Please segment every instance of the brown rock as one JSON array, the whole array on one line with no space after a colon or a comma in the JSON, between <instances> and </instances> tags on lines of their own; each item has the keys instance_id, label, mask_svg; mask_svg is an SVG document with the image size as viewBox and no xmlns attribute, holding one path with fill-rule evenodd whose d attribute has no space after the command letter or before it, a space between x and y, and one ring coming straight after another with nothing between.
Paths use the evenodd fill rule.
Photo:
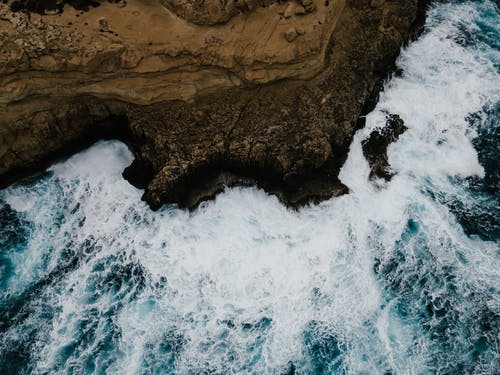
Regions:
<instances>
[{"instance_id":1,"label":"brown rock","mask_svg":"<svg viewBox=\"0 0 500 375\"><path fill-rule=\"evenodd\" d=\"M386 1L375 13L368 2L335 0L293 21L280 21L275 9L258 7L215 27L199 26L188 18L178 17L157 3L129 2L124 9L106 2L76 18L71 11L56 17L12 12L2 3L0 7L11 22L0 22L0 52L0 184L4 186L23 175L31 173L62 154L73 152L97 139L108 137L123 139L130 145L138 161L126 172L127 178L145 188L144 198L153 209L172 202L191 207L217 193L224 184L256 184L293 206L317 201L348 192L337 177L361 118L374 104L384 75L393 65L401 45L410 35L417 12L417 0ZM193 18L197 23L212 22L227 8L222 7ZM116 34L100 33L95 27L101 18L106 19ZM299 42L289 43L283 36L292 29L296 37L304 30ZM377 28L383 24L391 25L391 32L380 34ZM47 26L44 31L35 26L40 18ZM179 9L188 9L185 1Z\"/></svg>"},{"instance_id":2,"label":"brown rock","mask_svg":"<svg viewBox=\"0 0 500 375\"><path fill-rule=\"evenodd\" d=\"M305 9L302 5L299 5L295 7L295 14L298 15L302 15L306 14L306 10Z\"/></svg>"},{"instance_id":3,"label":"brown rock","mask_svg":"<svg viewBox=\"0 0 500 375\"><path fill-rule=\"evenodd\" d=\"M385 0L372 0L370 4L371 7L374 8L378 8L382 6L384 4Z\"/></svg>"},{"instance_id":4,"label":"brown rock","mask_svg":"<svg viewBox=\"0 0 500 375\"><path fill-rule=\"evenodd\" d=\"M300 0L300 1L302 5L306 11L308 13L313 12L316 8L314 2L314 0Z\"/></svg>"},{"instance_id":5,"label":"brown rock","mask_svg":"<svg viewBox=\"0 0 500 375\"><path fill-rule=\"evenodd\" d=\"M298 37L298 34L295 28L291 28L287 30L284 35L286 40L291 43L292 42Z\"/></svg>"},{"instance_id":6,"label":"brown rock","mask_svg":"<svg viewBox=\"0 0 500 375\"><path fill-rule=\"evenodd\" d=\"M160 0L163 5L174 12L179 16L190 22L201 25L213 25L219 23L225 23L241 11L251 11L257 7L267 6L275 2L275 0L244 0L243 2L231 0L204 0L200 1L184 0Z\"/></svg>"},{"instance_id":7,"label":"brown rock","mask_svg":"<svg viewBox=\"0 0 500 375\"><path fill-rule=\"evenodd\" d=\"M295 5L293 3L289 3L286 8L283 15L285 19L291 18L294 13Z\"/></svg>"}]
</instances>

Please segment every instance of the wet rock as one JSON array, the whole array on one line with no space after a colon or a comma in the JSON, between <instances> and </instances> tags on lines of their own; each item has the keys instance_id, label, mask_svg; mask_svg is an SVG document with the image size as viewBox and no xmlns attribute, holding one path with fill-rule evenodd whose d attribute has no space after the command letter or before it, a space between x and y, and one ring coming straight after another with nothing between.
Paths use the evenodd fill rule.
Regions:
<instances>
[{"instance_id":1,"label":"wet rock","mask_svg":"<svg viewBox=\"0 0 500 375\"><path fill-rule=\"evenodd\" d=\"M244 186L248 187L257 185L258 181L250 177L240 176L234 173L223 171L210 178L199 179L183 196L183 198L179 200L180 205L189 209L193 209L199 206L202 202L214 199L216 195L222 192L227 188L237 186Z\"/></svg>"},{"instance_id":2,"label":"wet rock","mask_svg":"<svg viewBox=\"0 0 500 375\"><path fill-rule=\"evenodd\" d=\"M154 171L150 163L146 161L139 158L135 158L131 165L124 170L122 174L124 179L134 186L140 189L145 189L154 176Z\"/></svg>"},{"instance_id":3,"label":"wet rock","mask_svg":"<svg viewBox=\"0 0 500 375\"><path fill-rule=\"evenodd\" d=\"M375 131L370 134L369 138L362 142L362 146L363 152L371 168L370 179L381 178L387 181L391 180L395 173L390 170L387 153L387 149L390 144L398 140L400 136L407 130L403 120L399 116L394 114L387 115L386 127Z\"/></svg>"}]
</instances>

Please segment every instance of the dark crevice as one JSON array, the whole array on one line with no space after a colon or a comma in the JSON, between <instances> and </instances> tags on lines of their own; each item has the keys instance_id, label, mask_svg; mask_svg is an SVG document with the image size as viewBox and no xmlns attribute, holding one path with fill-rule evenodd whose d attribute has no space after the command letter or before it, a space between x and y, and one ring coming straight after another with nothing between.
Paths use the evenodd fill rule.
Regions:
<instances>
[{"instance_id":1,"label":"dark crevice","mask_svg":"<svg viewBox=\"0 0 500 375\"><path fill-rule=\"evenodd\" d=\"M10 6L11 11L15 12L19 12L21 11L41 14L54 13L63 13L65 4L68 4L76 10L86 12L93 8L99 7L102 1L100 0L14 0ZM107 0L111 3L116 3L116 0Z\"/></svg>"},{"instance_id":2,"label":"dark crevice","mask_svg":"<svg viewBox=\"0 0 500 375\"><path fill-rule=\"evenodd\" d=\"M154 205L146 189L143 199L147 201L154 210L158 209L164 204L178 203L180 207L192 209L197 208L201 202L213 199L218 194L224 191L226 187L244 186L245 187L256 186L271 194L276 195L281 202L291 208L298 208L308 203L318 203L333 196L339 196L348 192L347 187L340 182L337 177L332 177L319 170L311 171L306 174L299 174L292 176L283 176L278 170L269 166L264 166L221 158L195 167L186 178L179 180L161 195L161 205Z\"/></svg>"}]
</instances>

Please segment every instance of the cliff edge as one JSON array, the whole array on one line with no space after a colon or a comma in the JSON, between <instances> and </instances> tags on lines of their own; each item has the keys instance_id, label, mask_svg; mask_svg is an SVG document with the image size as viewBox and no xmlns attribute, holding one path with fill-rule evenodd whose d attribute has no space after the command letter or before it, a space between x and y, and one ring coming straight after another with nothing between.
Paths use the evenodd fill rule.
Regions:
<instances>
[{"instance_id":1,"label":"cliff edge","mask_svg":"<svg viewBox=\"0 0 500 375\"><path fill-rule=\"evenodd\" d=\"M24 175L42 167L55 158L103 137L121 138L128 143L137 159L123 174L133 183L146 189L144 197L153 209L174 202L190 208L212 197L227 185L256 184L277 195L287 204L298 205L345 193L347 189L337 178L356 128L362 125L362 117L376 101L381 81L393 67L401 47L421 26L425 2L414 0L308 0L278 2L267 0L216 1L212 0L132 0L116 2L39 0L4 0L0 7L0 182L4 186Z\"/></svg>"}]
</instances>

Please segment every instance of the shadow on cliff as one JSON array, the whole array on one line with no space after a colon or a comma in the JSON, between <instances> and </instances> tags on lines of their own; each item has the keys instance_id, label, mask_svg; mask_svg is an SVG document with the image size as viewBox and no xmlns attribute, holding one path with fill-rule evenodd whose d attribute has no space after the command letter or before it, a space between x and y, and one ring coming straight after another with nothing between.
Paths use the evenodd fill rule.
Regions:
<instances>
[{"instance_id":1,"label":"shadow on cliff","mask_svg":"<svg viewBox=\"0 0 500 375\"><path fill-rule=\"evenodd\" d=\"M43 154L29 163L23 163L12 169L6 174L1 175L0 182L0 189L4 188L22 179L39 174L56 162L62 161L79 152L91 146L98 141L103 140L118 140L123 142L133 150L135 149L133 140L134 138L129 126L128 118L124 115L111 115L93 122L91 127L84 128L75 136L71 139L60 143L56 148L48 153ZM46 148L50 148L49 144Z\"/></svg>"}]
</instances>

